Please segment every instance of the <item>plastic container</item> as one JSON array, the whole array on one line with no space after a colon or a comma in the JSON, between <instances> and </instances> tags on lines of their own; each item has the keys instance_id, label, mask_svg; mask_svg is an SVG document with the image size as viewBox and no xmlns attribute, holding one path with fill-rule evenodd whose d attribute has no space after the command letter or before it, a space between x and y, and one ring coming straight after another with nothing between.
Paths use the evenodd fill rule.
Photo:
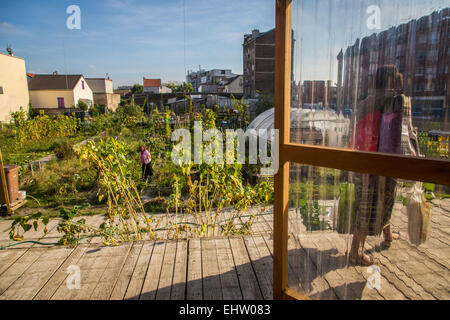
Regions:
<instances>
[{"instance_id":1,"label":"plastic container","mask_svg":"<svg viewBox=\"0 0 450 320\"><path fill-rule=\"evenodd\" d=\"M10 203L12 203L18 200L19 198L19 181L18 179L20 166L10 165L5 165L4 168L6 179L7 189L9 197ZM6 204L5 191L3 188L2 184L0 182L0 203L2 204Z\"/></svg>"}]
</instances>

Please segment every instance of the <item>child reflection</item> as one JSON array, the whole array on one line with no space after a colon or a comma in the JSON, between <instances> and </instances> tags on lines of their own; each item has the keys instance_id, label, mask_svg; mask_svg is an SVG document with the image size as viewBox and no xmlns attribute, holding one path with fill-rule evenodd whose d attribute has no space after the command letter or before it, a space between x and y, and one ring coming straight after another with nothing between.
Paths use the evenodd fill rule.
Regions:
<instances>
[{"instance_id":1,"label":"child reflection","mask_svg":"<svg viewBox=\"0 0 450 320\"><path fill-rule=\"evenodd\" d=\"M356 118L357 123L352 145L357 150L400 154L417 155L417 138L412 127L410 98L402 94L403 86L403 77L394 66L382 66L377 71L374 85L375 90L364 100L359 103ZM373 258L364 253L364 243L367 236L379 236L382 232L384 240L383 246L389 248L393 240L398 240L401 234L392 232L390 222L393 207L395 199L396 180L389 177L381 177L373 175L355 173L352 178L355 185L355 220L353 226L353 239L350 254L350 260L354 263L368 266L373 264Z\"/></svg>"}]
</instances>

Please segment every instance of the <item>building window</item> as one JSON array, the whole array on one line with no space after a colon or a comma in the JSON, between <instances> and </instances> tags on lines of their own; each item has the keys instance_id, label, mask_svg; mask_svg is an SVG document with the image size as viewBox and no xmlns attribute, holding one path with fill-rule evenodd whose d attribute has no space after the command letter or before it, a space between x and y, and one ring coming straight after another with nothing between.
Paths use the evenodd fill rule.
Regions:
<instances>
[{"instance_id":1,"label":"building window","mask_svg":"<svg viewBox=\"0 0 450 320\"><path fill-rule=\"evenodd\" d=\"M82 85L82 89L84 90L85 89L85 85L83 80L81 81Z\"/></svg>"},{"instance_id":2,"label":"building window","mask_svg":"<svg viewBox=\"0 0 450 320\"><path fill-rule=\"evenodd\" d=\"M3 88L4 87L0 86L0 94L3 94Z\"/></svg>"},{"instance_id":3,"label":"building window","mask_svg":"<svg viewBox=\"0 0 450 320\"><path fill-rule=\"evenodd\" d=\"M65 108L65 102L63 97L59 97L57 98L58 104L58 108Z\"/></svg>"},{"instance_id":4,"label":"building window","mask_svg":"<svg viewBox=\"0 0 450 320\"><path fill-rule=\"evenodd\" d=\"M419 44L423 44L427 42L427 35L420 35L418 41Z\"/></svg>"},{"instance_id":5,"label":"building window","mask_svg":"<svg viewBox=\"0 0 450 320\"><path fill-rule=\"evenodd\" d=\"M417 67L416 70L415 76L422 76L424 73L424 67Z\"/></svg>"}]
</instances>

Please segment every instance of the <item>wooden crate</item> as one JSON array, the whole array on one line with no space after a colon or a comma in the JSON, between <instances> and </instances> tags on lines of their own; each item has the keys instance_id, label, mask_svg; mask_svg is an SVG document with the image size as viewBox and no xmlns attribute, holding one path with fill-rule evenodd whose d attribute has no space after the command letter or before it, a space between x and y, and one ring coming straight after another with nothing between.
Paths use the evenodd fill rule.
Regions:
<instances>
[{"instance_id":1,"label":"wooden crate","mask_svg":"<svg viewBox=\"0 0 450 320\"><path fill-rule=\"evenodd\" d=\"M15 213L13 212L23 206L26 202L26 198L22 198L17 200L16 201L11 203L11 209L13 215ZM5 204L0 204L0 215L5 216L7 215L7 205Z\"/></svg>"}]
</instances>

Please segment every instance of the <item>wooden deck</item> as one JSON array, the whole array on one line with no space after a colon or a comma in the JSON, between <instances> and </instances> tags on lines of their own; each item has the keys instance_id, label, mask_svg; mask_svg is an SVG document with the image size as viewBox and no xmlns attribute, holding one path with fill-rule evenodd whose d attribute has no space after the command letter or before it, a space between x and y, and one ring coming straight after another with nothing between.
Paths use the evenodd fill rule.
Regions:
<instances>
[{"instance_id":1,"label":"wooden deck","mask_svg":"<svg viewBox=\"0 0 450 320\"><path fill-rule=\"evenodd\" d=\"M253 235L216 238L133 242L116 247L105 247L98 238L74 247L44 246L25 244L0 252L0 299L52 300L75 299L187 300L272 299L272 215L259 217L254 224ZM354 266L348 263L346 254L351 237L331 232L307 233L296 228L299 224L295 212L289 213L293 233L289 236L289 287L307 294L314 299L449 299L450 259L449 235L450 231L450 205L444 201L433 209L431 238L422 246L416 247L409 245L405 228L405 214L400 208L393 213L392 224L401 231L402 238L385 251L380 245L381 238L369 238L366 249L373 255L381 273L380 289L370 289L366 282L371 276L366 267ZM79 266L81 273L80 289L68 289L67 282L71 275L67 272L70 266ZM0 246L11 243L5 230L11 221L0 221ZM55 223L51 221L51 231L41 242L51 242L56 239ZM102 216L89 217L90 223L101 222ZM39 235L31 233L30 237L38 241Z\"/></svg>"}]
</instances>

